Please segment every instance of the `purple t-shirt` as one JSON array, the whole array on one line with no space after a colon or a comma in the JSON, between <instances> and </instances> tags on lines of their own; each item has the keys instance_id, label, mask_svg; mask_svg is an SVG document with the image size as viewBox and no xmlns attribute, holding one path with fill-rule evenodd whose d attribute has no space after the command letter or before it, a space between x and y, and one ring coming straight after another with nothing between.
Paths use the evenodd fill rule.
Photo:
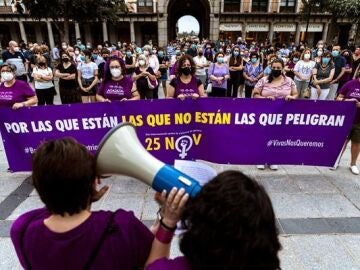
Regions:
<instances>
[{"instance_id":1,"label":"purple t-shirt","mask_svg":"<svg viewBox=\"0 0 360 270\"><path fill-rule=\"evenodd\" d=\"M0 107L12 107L14 103L24 102L25 101L29 98L35 96L35 94L34 90L30 87L28 83L25 82L20 80L16 80L14 84L10 87L6 87L3 82L0 85Z\"/></svg>"},{"instance_id":2,"label":"purple t-shirt","mask_svg":"<svg viewBox=\"0 0 360 270\"><path fill-rule=\"evenodd\" d=\"M110 211L100 211L92 212L91 216L84 222L72 230L62 233L56 233L51 231L44 225L44 221L50 214L45 208L30 211L21 216L13 223L10 234L18 257L23 267L26 268L24 253L32 269L83 269L106 227L112 212ZM93 261L91 269L133 269L136 267L144 265L150 251L153 239L153 235L145 225L135 217L133 213L120 209L117 210L113 220L111 233L107 235Z\"/></svg>"},{"instance_id":3,"label":"purple t-shirt","mask_svg":"<svg viewBox=\"0 0 360 270\"><path fill-rule=\"evenodd\" d=\"M188 83L186 83L182 82L180 78L174 78L169 84L175 88L174 98L176 98L181 94L182 94L186 97L191 97L192 94L199 94L198 86L202 84L201 80L198 79L194 76L192 76L191 81Z\"/></svg>"},{"instance_id":4,"label":"purple t-shirt","mask_svg":"<svg viewBox=\"0 0 360 270\"><path fill-rule=\"evenodd\" d=\"M121 80L118 81L110 80L106 82L101 83L97 93L105 98L113 101L116 100L120 100L124 98L128 99L132 98L132 92L131 92L133 84L132 78L128 76L124 76Z\"/></svg>"},{"instance_id":5,"label":"purple t-shirt","mask_svg":"<svg viewBox=\"0 0 360 270\"><path fill-rule=\"evenodd\" d=\"M147 267L146 270L191 270L190 264L189 263L186 258L182 256L183 257L178 257L174 259L170 259L164 258L159 259L154 262Z\"/></svg>"},{"instance_id":6,"label":"purple t-shirt","mask_svg":"<svg viewBox=\"0 0 360 270\"><path fill-rule=\"evenodd\" d=\"M339 91L339 94L343 95L346 99L350 99L354 98L360 101L360 81L359 79L356 79L349 81L343 85ZM360 124L360 112L359 108L357 108L357 112L354 120L354 124Z\"/></svg>"},{"instance_id":7,"label":"purple t-shirt","mask_svg":"<svg viewBox=\"0 0 360 270\"><path fill-rule=\"evenodd\" d=\"M208 73L209 79L211 75L214 75L216 77L224 77L225 75L229 75L229 69L227 65L226 64L222 64L220 68L216 63L212 63L214 64L211 64L208 70ZM216 81L211 80L212 82L212 86L214 87L227 89L227 80L225 79L223 79L220 84Z\"/></svg>"}]
</instances>

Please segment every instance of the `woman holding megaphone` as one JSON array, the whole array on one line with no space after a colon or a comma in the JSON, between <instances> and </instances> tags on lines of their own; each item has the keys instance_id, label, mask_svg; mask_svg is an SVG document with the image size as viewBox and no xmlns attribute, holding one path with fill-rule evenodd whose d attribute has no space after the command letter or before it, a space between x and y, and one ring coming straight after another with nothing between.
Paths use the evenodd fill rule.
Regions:
<instances>
[{"instance_id":1,"label":"woman holding megaphone","mask_svg":"<svg viewBox=\"0 0 360 270\"><path fill-rule=\"evenodd\" d=\"M22 215L16 220L12 226L10 234L18 257L23 268L28 269L118 269L126 270L137 269L145 264L152 246L154 236L148 228L139 220L135 217L133 212L120 209L114 212L110 211L91 211L92 202L100 199L108 189L107 185L97 190L100 183L96 173L95 158L86 148L70 138L44 142L39 147L34 154L32 164L33 168L32 177L35 188L46 208L33 210ZM167 242L172 236L172 232L167 231L177 222L188 197L182 189L178 191L173 189L165 201L162 222L156 233L156 239Z\"/></svg>"}]
</instances>

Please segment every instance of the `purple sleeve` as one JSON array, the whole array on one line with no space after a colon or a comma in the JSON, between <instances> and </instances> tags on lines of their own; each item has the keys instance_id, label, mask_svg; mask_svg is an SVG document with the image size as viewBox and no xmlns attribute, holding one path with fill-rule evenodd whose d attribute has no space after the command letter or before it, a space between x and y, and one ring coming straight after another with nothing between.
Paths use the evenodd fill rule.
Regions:
<instances>
[{"instance_id":1,"label":"purple sleeve","mask_svg":"<svg viewBox=\"0 0 360 270\"><path fill-rule=\"evenodd\" d=\"M45 218L48 214L46 210L47 209L42 208L30 211L22 215L14 221L14 222L11 227L10 232L10 236L14 246L16 253L21 264L24 268L26 268L26 264L24 256L22 250L22 243L24 235L25 232L30 223L38 217L42 216Z\"/></svg>"},{"instance_id":2,"label":"purple sleeve","mask_svg":"<svg viewBox=\"0 0 360 270\"><path fill-rule=\"evenodd\" d=\"M190 264L188 262L185 257L181 256L183 257L178 257L174 259L162 258L159 259L155 261L146 267L146 270L191 270Z\"/></svg>"},{"instance_id":3,"label":"purple sleeve","mask_svg":"<svg viewBox=\"0 0 360 270\"><path fill-rule=\"evenodd\" d=\"M215 68L214 67L215 63L213 63L209 66L208 73L208 74L209 79L212 74L213 76L213 72Z\"/></svg>"},{"instance_id":4,"label":"purple sleeve","mask_svg":"<svg viewBox=\"0 0 360 270\"><path fill-rule=\"evenodd\" d=\"M353 83L353 80L346 82L341 88L340 87L339 94L342 94L345 98L347 94L352 87L351 87Z\"/></svg>"},{"instance_id":5,"label":"purple sleeve","mask_svg":"<svg viewBox=\"0 0 360 270\"><path fill-rule=\"evenodd\" d=\"M16 80L17 84L17 87L22 90L21 91L24 96L28 98L35 96L35 94L34 90L30 87L28 83L25 82L20 80Z\"/></svg>"}]
</instances>

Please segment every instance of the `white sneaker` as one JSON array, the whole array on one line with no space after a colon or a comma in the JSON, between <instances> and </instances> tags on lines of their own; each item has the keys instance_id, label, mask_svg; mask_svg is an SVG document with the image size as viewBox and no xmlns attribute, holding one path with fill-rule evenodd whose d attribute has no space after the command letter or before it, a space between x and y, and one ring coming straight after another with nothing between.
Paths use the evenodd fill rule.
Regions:
<instances>
[{"instance_id":1,"label":"white sneaker","mask_svg":"<svg viewBox=\"0 0 360 270\"><path fill-rule=\"evenodd\" d=\"M278 170L278 165L270 165L270 169L273 170Z\"/></svg>"},{"instance_id":2,"label":"white sneaker","mask_svg":"<svg viewBox=\"0 0 360 270\"><path fill-rule=\"evenodd\" d=\"M359 173L359 170L356 165L354 165L350 167L351 172L356 175L359 175L360 171Z\"/></svg>"},{"instance_id":3,"label":"white sneaker","mask_svg":"<svg viewBox=\"0 0 360 270\"><path fill-rule=\"evenodd\" d=\"M256 167L258 168L256 169L263 170L265 169L265 165L257 165Z\"/></svg>"}]
</instances>

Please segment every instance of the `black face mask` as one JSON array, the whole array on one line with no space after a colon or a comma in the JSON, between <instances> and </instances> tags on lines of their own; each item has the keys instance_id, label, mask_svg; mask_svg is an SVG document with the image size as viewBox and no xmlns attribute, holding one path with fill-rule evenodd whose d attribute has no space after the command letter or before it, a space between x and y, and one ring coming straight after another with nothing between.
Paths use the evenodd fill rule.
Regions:
<instances>
[{"instance_id":1,"label":"black face mask","mask_svg":"<svg viewBox=\"0 0 360 270\"><path fill-rule=\"evenodd\" d=\"M68 58L63 58L62 61L66 63L69 62L70 59Z\"/></svg>"},{"instance_id":2,"label":"black face mask","mask_svg":"<svg viewBox=\"0 0 360 270\"><path fill-rule=\"evenodd\" d=\"M272 70L271 72L272 76L276 78L280 76L282 74L282 70Z\"/></svg>"},{"instance_id":3,"label":"black face mask","mask_svg":"<svg viewBox=\"0 0 360 270\"><path fill-rule=\"evenodd\" d=\"M47 63L41 62L39 62L39 66L45 66L46 64Z\"/></svg>"},{"instance_id":4,"label":"black face mask","mask_svg":"<svg viewBox=\"0 0 360 270\"><path fill-rule=\"evenodd\" d=\"M203 55L202 51L201 54L199 51L198 55L201 56Z\"/></svg>"},{"instance_id":5,"label":"black face mask","mask_svg":"<svg viewBox=\"0 0 360 270\"><path fill-rule=\"evenodd\" d=\"M181 73L187 76L188 75L191 73L191 68L189 67L185 67L181 68Z\"/></svg>"}]
</instances>

